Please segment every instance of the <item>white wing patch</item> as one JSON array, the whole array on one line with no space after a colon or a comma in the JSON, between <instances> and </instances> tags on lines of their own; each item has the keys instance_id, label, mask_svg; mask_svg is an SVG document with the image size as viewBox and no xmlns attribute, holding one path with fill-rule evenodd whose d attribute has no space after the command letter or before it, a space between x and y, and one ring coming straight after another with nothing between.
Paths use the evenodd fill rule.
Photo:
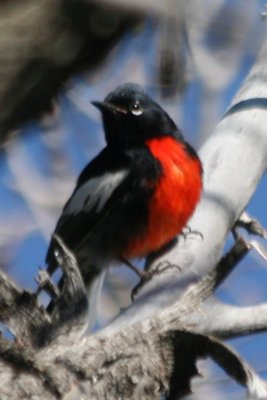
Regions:
<instances>
[{"instance_id":1,"label":"white wing patch","mask_svg":"<svg viewBox=\"0 0 267 400\"><path fill-rule=\"evenodd\" d=\"M64 209L64 214L70 214L75 215L82 211L89 211L96 206L96 212L100 212L103 208L111 196L114 191L125 178L129 172L128 170L122 170L117 172L113 173L108 172L98 177L93 178L84 184L76 191L71 199Z\"/></svg>"}]
</instances>

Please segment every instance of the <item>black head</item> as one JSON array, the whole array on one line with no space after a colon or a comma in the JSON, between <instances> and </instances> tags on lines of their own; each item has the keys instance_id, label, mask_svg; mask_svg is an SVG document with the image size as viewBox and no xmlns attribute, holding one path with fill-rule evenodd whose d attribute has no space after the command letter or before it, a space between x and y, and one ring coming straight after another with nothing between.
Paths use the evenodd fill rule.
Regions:
<instances>
[{"instance_id":1,"label":"black head","mask_svg":"<svg viewBox=\"0 0 267 400\"><path fill-rule=\"evenodd\" d=\"M142 143L146 140L153 137L158 137L166 135L172 135L182 139L180 132L173 121L163 109L147 95L139 85L128 83L119 87L108 95L103 102L92 102L102 113L104 127L107 143L110 145L132 145Z\"/></svg>"}]
</instances>

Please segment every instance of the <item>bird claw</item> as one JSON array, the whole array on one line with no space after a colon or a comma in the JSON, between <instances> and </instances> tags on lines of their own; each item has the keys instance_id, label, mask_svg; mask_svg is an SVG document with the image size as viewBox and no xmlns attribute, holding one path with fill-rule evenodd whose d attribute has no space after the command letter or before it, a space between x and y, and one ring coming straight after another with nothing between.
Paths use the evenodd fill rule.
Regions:
<instances>
[{"instance_id":1,"label":"bird claw","mask_svg":"<svg viewBox=\"0 0 267 400\"><path fill-rule=\"evenodd\" d=\"M204 238L203 234L201 232L194 230L192 230L192 228L188 226L186 226L180 234L183 238L184 240L190 235L194 235L199 236L202 241Z\"/></svg>"},{"instance_id":2,"label":"bird claw","mask_svg":"<svg viewBox=\"0 0 267 400\"><path fill-rule=\"evenodd\" d=\"M162 261L156 266L152 269L148 271L139 270L140 273L141 271L140 277L140 281L134 288L131 293L131 300L134 301L137 294L140 290L145 284L156 276L157 276L161 274L167 270L171 268L175 268L181 271L181 268L177 265L173 264L168 261Z\"/></svg>"}]
</instances>

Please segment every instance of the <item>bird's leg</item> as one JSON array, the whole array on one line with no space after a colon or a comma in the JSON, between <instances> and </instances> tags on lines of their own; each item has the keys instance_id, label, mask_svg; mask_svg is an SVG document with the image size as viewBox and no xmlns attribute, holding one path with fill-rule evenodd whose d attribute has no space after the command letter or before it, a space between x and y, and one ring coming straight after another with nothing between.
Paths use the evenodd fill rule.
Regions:
<instances>
[{"instance_id":1,"label":"bird's leg","mask_svg":"<svg viewBox=\"0 0 267 400\"><path fill-rule=\"evenodd\" d=\"M151 253L146 257L146 261L144 269L146 271L150 270L150 266L155 263L156 259L164 256L164 254L171 250L177 243L178 239L177 237L176 237L163 246L158 250Z\"/></svg>"},{"instance_id":2,"label":"bird's leg","mask_svg":"<svg viewBox=\"0 0 267 400\"><path fill-rule=\"evenodd\" d=\"M152 279L156 276L162 274L163 272L172 268L175 268L181 271L181 268L177 265L173 264L166 260L160 262L152 269L148 271L140 271L145 273L144 274L143 278L142 276L140 282L134 287L131 293L131 300L134 301L135 297L139 291L148 281Z\"/></svg>"},{"instance_id":3,"label":"bird's leg","mask_svg":"<svg viewBox=\"0 0 267 400\"><path fill-rule=\"evenodd\" d=\"M177 238L174 238L160 249L157 251L153 252L149 255L147 257L145 268L144 270L140 269L134 265L128 260L124 258L122 258L119 260L137 274L140 279L140 281L137 285L132 291L131 296L132 301L134 300L135 296L142 287L151 279L169 269L174 268L178 269L180 272L181 268L177 265L173 264L167 261L161 261L156 265L151 268L149 267L156 263L155 262L158 257L163 256L165 252L169 251L177 242Z\"/></svg>"},{"instance_id":4,"label":"bird's leg","mask_svg":"<svg viewBox=\"0 0 267 400\"><path fill-rule=\"evenodd\" d=\"M176 268L181 271L180 267L167 261L165 261L159 262L157 266L156 266L152 269L148 271L140 269L131 263L129 260L125 259L121 259L121 263L122 262L139 276L140 279L143 283L147 281L156 275L160 274L166 270L172 268Z\"/></svg>"},{"instance_id":5,"label":"bird's leg","mask_svg":"<svg viewBox=\"0 0 267 400\"><path fill-rule=\"evenodd\" d=\"M131 300L134 301L135 297L141 288L150 280L157 275L159 275L165 271L171 268L176 268L180 271L182 269L178 266L167 261L163 261L158 263L153 269L147 270L142 270L137 267L134 265L128 260L123 258L123 259L119 260L123 263L138 275L140 279L139 283L134 287L131 293Z\"/></svg>"},{"instance_id":6,"label":"bird's leg","mask_svg":"<svg viewBox=\"0 0 267 400\"><path fill-rule=\"evenodd\" d=\"M129 260L122 258L120 261L123 263L139 276L140 280L146 280L149 278L147 277L148 273L147 272L140 269L131 263Z\"/></svg>"}]
</instances>

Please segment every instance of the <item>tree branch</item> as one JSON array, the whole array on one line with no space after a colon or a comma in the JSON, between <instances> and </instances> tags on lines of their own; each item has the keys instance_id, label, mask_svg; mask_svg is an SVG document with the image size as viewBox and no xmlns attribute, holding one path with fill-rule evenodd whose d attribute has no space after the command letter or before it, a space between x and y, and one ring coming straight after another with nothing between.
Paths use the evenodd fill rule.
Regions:
<instances>
[{"instance_id":1,"label":"tree branch","mask_svg":"<svg viewBox=\"0 0 267 400\"><path fill-rule=\"evenodd\" d=\"M84 307L77 307L84 298L84 288L75 259L58 237L57 239L60 250L58 258L64 274L64 285L61 289L62 300L55 303L56 317L48 335L42 341L45 347L34 353L29 348L22 348L16 343L8 343L3 339L0 343L0 357L5 368L0 368L5 384L1 389L4 393L8 393L9 398L22 399L21 388L29 378L35 382L32 386L37 399L61 398L67 394L73 396L73 391L94 399L117 399L119 395L123 398L136 399L140 398L153 399L165 394L169 399L176 399L190 390L190 379L197 373L196 362L199 357L212 357L231 376L259 398L267 395L266 385L240 357L218 340L199 333L200 323L192 323L192 314L197 313L202 304L209 297L213 290L247 251L249 247L241 238L218 266L199 282L188 289L184 296L165 309L158 312L152 317L123 328L119 332L109 333L101 332L94 336L84 336L80 341L82 329L80 321L84 316ZM62 305L68 297L69 290L77 295L72 298L74 314L65 310ZM18 365L20 370L16 372L15 386L9 383L14 379L14 370ZM37 319L32 317L32 324L40 325ZM39 337L40 333L33 325L33 331ZM36 395L36 390L39 394L41 386L43 390L42 395ZM26 393L30 398L30 390ZM40 308L36 302L35 308ZM59 320L61 325L59 330Z\"/></svg>"}]
</instances>

